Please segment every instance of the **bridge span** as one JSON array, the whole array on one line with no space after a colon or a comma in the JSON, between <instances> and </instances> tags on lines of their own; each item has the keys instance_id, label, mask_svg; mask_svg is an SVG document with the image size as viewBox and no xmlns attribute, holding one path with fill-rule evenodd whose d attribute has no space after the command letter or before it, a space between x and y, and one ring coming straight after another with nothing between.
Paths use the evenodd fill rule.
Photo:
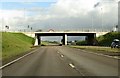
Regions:
<instances>
[{"instance_id":1,"label":"bridge span","mask_svg":"<svg viewBox=\"0 0 120 78\"><path fill-rule=\"evenodd\" d=\"M28 36L35 38L35 44L34 45L36 46L41 44L41 37L44 36L62 36L63 38L63 44L66 45L67 45L67 37L70 36L86 36L86 40L88 44L89 45L93 45L94 42L96 37L98 37L105 34L109 32L110 31L101 32L103 31L96 32L98 31L86 31L88 32L84 31L50 31L46 32L21 32Z\"/></svg>"},{"instance_id":2,"label":"bridge span","mask_svg":"<svg viewBox=\"0 0 120 78\"><path fill-rule=\"evenodd\" d=\"M63 32L65 31L61 32L55 32L51 31L49 32L34 32L35 36L35 46L42 44L41 43L41 37L44 36L62 36L63 37L62 40L63 45L67 45L67 37L70 36L86 36L86 40L88 45L93 45L95 41L96 35L97 37L96 32L77 32L79 31L73 32ZM99 33L102 34L102 33L103 32Z\"/></svg>"}]
</instances>

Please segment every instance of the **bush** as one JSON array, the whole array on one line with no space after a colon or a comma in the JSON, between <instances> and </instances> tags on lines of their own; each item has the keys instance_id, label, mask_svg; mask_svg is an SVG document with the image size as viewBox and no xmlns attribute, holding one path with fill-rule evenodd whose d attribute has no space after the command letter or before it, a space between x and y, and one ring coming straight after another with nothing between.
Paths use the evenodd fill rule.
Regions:
<instances>
[{"instance_id":1,"label":"bush","mask_svg":"<svg viewBox=\"0 0 120 78\"><path fill-rule=\"evenodd\" d=\"M76 45L87 45L87 42L85 41L78 41L77 40Z\"/></svg>"},{"instance_id":2,"label":"bush","mask_svg":"<svg viewBox=\"0 0 120 78\"><path fill-rule=\"evenodd\" d=\"M110 46L113 40L115 39L119 39L120 41L120 32L110 32L106 34L97 38L98 42L99 45L102 46Z\"/></svg>"}]
</instances>

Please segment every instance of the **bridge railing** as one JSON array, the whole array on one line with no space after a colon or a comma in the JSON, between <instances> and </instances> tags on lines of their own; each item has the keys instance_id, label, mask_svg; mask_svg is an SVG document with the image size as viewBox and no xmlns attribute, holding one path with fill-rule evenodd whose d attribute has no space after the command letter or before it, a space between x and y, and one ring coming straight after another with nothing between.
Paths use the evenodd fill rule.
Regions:
<instances>
[{"instance_id":1,"label":"bridge railing","mask_svg":"<svg viewBox=\"0 0 120 78\"><path fill-rule=\"evenodd\" d=\"M82 30L70 30L58 31L52 31L55 32L110 32L110 30L103 30L105 31L101 30L94 30L88 29L90 30L84 29L86 30L80 29Z\"/></svg>"}]
</instances>

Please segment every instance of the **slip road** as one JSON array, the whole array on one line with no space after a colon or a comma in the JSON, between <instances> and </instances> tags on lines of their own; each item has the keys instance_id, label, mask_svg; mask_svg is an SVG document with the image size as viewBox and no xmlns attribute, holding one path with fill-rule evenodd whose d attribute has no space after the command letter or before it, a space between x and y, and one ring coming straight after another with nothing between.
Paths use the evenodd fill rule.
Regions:
<instances>
[{"instance_id":1,"label":"slip road","mask_svg":"<svg viewBox=\"0 0 120 78\"><path fill-rule=\"evenodd\" d=\"M85 52L79 49L71 48L63 46L45 46L41 47L32 54L23 58L20 60L2 69L2 75L5 76L118 76L118 60L116 59L107 57L94 54L87 52Z\"/></svg>"}]
</instances>

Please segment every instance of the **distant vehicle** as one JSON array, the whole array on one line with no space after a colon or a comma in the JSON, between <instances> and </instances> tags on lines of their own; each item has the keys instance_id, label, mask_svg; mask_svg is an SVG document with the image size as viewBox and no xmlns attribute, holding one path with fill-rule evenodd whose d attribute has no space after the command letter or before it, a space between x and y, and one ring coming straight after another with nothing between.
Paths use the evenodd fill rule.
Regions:
<instances>
[{"instance_id":1,"label":"distant vehicle","mask_svg":"<svg viewBox=\"0 0 120 78\"><path fill-rule=\"evenodd\" d=\"M118 39L114 39L112 43L111 44L111 48L120 48L120 40Z\"/></svg>"},{"instance_id":2,"label":"distant vehicle","mask_svg":"<svg viewBox=\"0 0 120 78\"><path fill-rule=\"evenodd\" d=\"M62 43L60 42L59 46L62 46Z\"/></svg>"},{"instance_id":3,"label":"distant vehicle","mask_svg":"<svg viewBox=\"0 0 120 78\"><path fill-rule=\"evenodd\" d=\"M59 46L62 46L62 44L59 44Z\"/></svg>"}]
</instances>

